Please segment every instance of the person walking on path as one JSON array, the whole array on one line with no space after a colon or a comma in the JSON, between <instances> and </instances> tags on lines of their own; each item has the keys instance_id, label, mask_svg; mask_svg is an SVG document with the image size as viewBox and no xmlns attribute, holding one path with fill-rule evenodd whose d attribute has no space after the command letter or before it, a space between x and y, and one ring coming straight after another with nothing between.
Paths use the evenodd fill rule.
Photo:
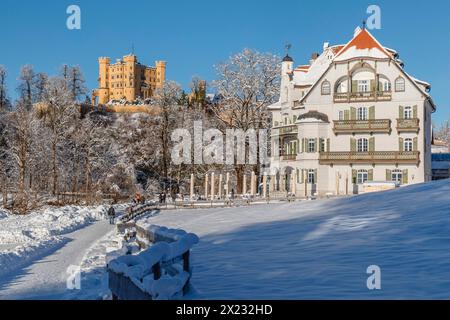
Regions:
<instances>
[{"instance_id":1,"label":"person walking on path","mask_svg":"<svg viewBox=\"0 0 450 320\"><path fill-rule=\"evenodd\" d=\"M111 225L114 224L115 218L115 210L113 206L110 206L110 207L108 211L109 221Z\"/></svg>"}]
</instances>

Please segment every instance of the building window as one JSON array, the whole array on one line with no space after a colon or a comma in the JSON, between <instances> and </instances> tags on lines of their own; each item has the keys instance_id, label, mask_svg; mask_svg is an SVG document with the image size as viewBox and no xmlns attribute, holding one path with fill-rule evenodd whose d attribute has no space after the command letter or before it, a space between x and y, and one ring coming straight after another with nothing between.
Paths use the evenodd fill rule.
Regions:
<instances>
[{"instance_id":1,"label":"building window","mask_svg":"<svg viewBox=\"0 0 450 320\"><path fill-rule=\"evenodd\" d=\"M408 152L412 152L413 150L413 140L409 138L408 138L404 140L404 151Z\"/></svg>"},{"instance_id":2,"label":"building window","mask_svg":"<svg viewBox=\"0 0 450 320\"><path fill-rule=\"evenodd\" d=\"M340 121L344 120L344 111L339 111L339 116L338 116Z\"/></svg>"},{"instance_id":3,"label":"building window","mask_svg":"<svg viewBox=\"0 0 450 320\"><path fill-rule=\"evenodd\" d=\"M362 184L368 181L368 171L366 170L359 170L357 173L357 184Z\"/></svg>"},{"instance_id":4,"label":"building window","mask_svg":"<svg viewBox=\"0 0 450 320\"><path fill-rule=\"evenodd\" d=\"M322 84L322 95L330 95L331 91L331 85L329 81L324 81Z\"/></svg>"},{"instance_id":5,"label":"building window","mask_svg":"<svg viewBox=\"0 0 450 320\"><path fill-rule=\"evenodd\" d=\"M395 80L395 91L398 92L404 92L405 90L405 79L401 77L400 77Z\"/></svg>"},{"instance_id":6,"label":"building window","mask_svg":"<svg viewBox=\"0 0 450 320\"><path fill-rule=\"evenodd\" d=\"M393 182L397 182L397 183L401 184L403 180L403 174L401 170L393 170L391 174L391 179Z\"/></svg>"},{"instance_id":7,"label":"building window","mask_svg":"<svg viewBox=\"0 0 450 320\"><path fill-rule=\"evenodd\" d=\"M358 92L368 92L369 90L369 81L367 80L358 80Z\"/></svg>"},{"instance_id":8,"label":"building window","mask_svg":"<svg viewBox=\"0 0 450 320\"><path fill-rule=\"evenodd\" d=\"M310 153L314 153L316 150L316 139L309 139L308 142L308 152Z\"/></svg>"},{"instance_id":9,"label":"building window","mask_svg":"<svg viewBox=\"0 0 450 320\"><path fill-rule=\"evenodd\" d=\"M368 112L366 107L360 107L359 109L358 107L358 112L357 114L358 120L367 120L368 116Z\"/></svg>"},{"instance_id":10,"label":"building window","mask_svg":"<svg viewBox=\"0 0 450 320\"><path fill-rule=\"evenodd\" d=\"M391 90L391 83L389 82L384 82L383 87L382 87L384 92L390 92Z\"/></svg>"},{"instance_id":11,"label":"building window","mask_svg":"<svg viewBox=\"0 0 450 320\"><path fill-rule=\"evenodd\" d=\"M325 143L325 139L320 139L320 152L325 152L326 147Z\"/></svg>"},{"instance_id":12,"label":"building window","mask_svg":"<svg viewBox=\"0 0 450 320\"><path fill-rule=\"evenodd\" d=\"M360 152L368 152L368 139L364 138L360 138L362 139L358 139L357 146L357 151Z\"/></svg>"},{"instance_id":13,"label":"building window","mask_svg":"<svg viewBox=\"0 0 450 320\"><path fill-rule=\"evenodd\" d=\"M310 169L309 171L308 169L308 183L313 184L317 183L316 182L315 171L314 169Z\"/></svg>"},{"instance_id":14,"label":"building window","mask_svg":"<svg viewBox=\"0 0 450 320\"><path fill-rule=\"evenodd\" d=\"M406 106L404 109L404 119L412 119L413 115L412 108L411 106Z\"/></svg>"}]
</instances>

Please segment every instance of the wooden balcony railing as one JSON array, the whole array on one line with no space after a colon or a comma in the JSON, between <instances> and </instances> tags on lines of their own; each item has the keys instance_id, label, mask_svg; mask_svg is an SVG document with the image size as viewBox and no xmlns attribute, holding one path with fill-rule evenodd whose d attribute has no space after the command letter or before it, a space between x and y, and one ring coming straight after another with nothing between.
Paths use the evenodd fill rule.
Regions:
<instances>
[{"instance_id":1,"label":"wooden balcony railing","mask_svg":"<svg viewBox=\"0 0 450 320\"><path fill-rule=\"evenodd\" d=\"M368 133L380 132L383 133L390 133L391 129L391 119L378 119L376 120L340 120L334 121L334 130L335 134L339 134Z\"/></svg>"},{"instance_id":2,"label":"wooden balcony railing","mask_svg":"<svg viewBox=\"0 0 450 320\"><path fill-rule=\"evenodd\" d=\"M414 164L418 165L420 161L420 152L416 151L407 152L405 151L379 151L377 152L326 152L320 153L319 161L321 165L348 164Z\"/></svg>"},{"instance_id":3,"label":"wooden balcony railing","mask_svg":"<svg viewBox=\"0 0 450 320\"><path fill-rule=\"evenodd\" d=\"M397 130L399 133L402 132L411 132L418 133L420 129L420 119L416 118L412 118L414 119L397 119Z\"/></svg>"},{"instance_id":4,"label":"wooden balcony railing","mask_svg":"<svg viewBox=\"0 0 450 320\"><path fill-rule=\"evenodd\" d=\"M281 160L284 161L295 161L297 157L297 155L295 154L292 154L288 155L281 155Z\"/></svg>"},{"instance_id":5,"label":"wooden balcony railing","mask_svg":"<svg viewBox=\"0 0 450 320\"><path fill-rule=\"evenodd\" d=\"M360 92L338 93L334 93L334 102L337 103L361 102L376 101L390 101L392 98L392 91L370 91L368 92Z\"/></svg>"}]
</instances>

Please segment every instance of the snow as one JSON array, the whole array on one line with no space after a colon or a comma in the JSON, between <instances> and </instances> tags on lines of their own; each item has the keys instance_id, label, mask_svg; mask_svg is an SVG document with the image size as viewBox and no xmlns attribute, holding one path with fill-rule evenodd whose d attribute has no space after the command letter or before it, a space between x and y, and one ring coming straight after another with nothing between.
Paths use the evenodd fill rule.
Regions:
<instances>
[{"instance_id":1,"label":"snow","mask_svg":"<svg viewBox=\"0 0 450 320\"><path fill-rule=\"evenodd\" d=\"M334 60L337 61L343 61L351 59L356 57L373 58L377 58L382 59L387 57L386 53L375 47L373 48L363 49L359 49L355 46L354 46L347 49Z\"/></svg>"},{"instance_id":2,"label":"snow","mask_svg":"<svg viewBox=\"0 0 450 320\"><path fill-rule=\"evenodd\" d=\"M179 228L198 234L202 240L192 249L192 263L194 270L191 282L196 290L187 297L193 299L421 299L450 299L450 199L450 181L440 181L406 187L382 193L373 193L347 198L299 202L243 208L230 208L203 210L180 210L164 211L160 215L145 219L145 222ZM381 290L368 290L366 284L367 278L366 269L372 265L378 265L381 269Z\"/></svg>"}]
</instances>

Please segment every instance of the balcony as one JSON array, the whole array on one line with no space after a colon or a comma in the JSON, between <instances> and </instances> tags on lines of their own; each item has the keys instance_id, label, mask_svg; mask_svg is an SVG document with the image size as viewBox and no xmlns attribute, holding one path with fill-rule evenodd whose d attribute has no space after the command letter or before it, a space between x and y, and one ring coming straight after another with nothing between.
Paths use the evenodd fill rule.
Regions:
<instances>
[{"instance_id":1,"label":"balcony","mask_svg":"<svg viewBox=\"0 0 450 320\"><path fill-rule=\"evenodd\" d=\"M283 135L296 134L298 133L298 127L295 125L291 125L289 126L280 127L279 130L279 135Z\"/></svg>"},{"instance_id":2,"label":"balcony","mask_svg":"<svg viewBox=\"0 0 450 320\"><path fill-rule=\"evenodd\" d=\"M281 155L281 161L295 161L297 157L297 155L295 154L289 154L287 155Z\"/></svg>"},{"instance_id":3,"label":"balcony","mask_svg":"<svg viewBox=\"0 0 450 320\"><path fill-rule=\"evenodd\" d=\"M340 120L334 121L334 127L333 129L335 134L343 134L366 133L390 133L391 129L391 123L390 119L379 119L375 120Z\"/></svg>"},{"instance_id":4,"label":"balcony","mask_svg":"<svg viewBox=\"0 0 450 320\"><path fill-rule=\"evenodd\" d=\"M411 119L397 119L397 130L399 133L403 132L407 132L418 133L420 129L420 121L418 118L415 118Z\"/></svg>"},{"instance_id":5,"label":"balcony","mask_svg":"<svg viewBox=\"0 0 450 320\"><path fill-rule=\"evenodd\" d=\"M420 162L420 152L416 151L407 152L405 151L379 151L377 152L328 152L320 153L319 162L323 165L336 165L343 164L347 165L352 164L395 164L393 165L402 164L413 164L418 165Z\"/></svg>"},{"instance_id":6,"label":"balcony","mask_svg":"<svg viewBox=\"0 0 450 320\"><path fill-rule=\"evenodd\" d=\"M363 102L390 101L392 100L392 91L371 91L367 92L360 92L338 93L334 93L334 102L337 103Z\"/></svg>"}]
</instances>

